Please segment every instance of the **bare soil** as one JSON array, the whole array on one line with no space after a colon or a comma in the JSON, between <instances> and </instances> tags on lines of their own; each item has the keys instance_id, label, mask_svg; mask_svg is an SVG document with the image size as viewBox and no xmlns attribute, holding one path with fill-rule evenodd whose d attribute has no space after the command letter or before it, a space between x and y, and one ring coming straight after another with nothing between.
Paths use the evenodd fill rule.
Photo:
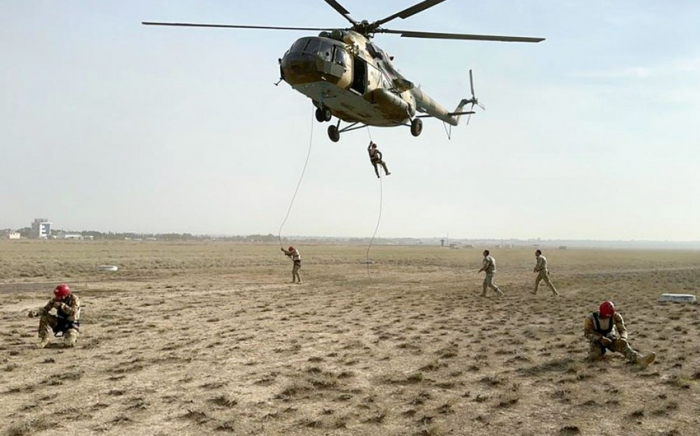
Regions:
<instances>
[{"instance_id":1,"label":"bare soil","mask_svg":"<svg viewBox=\"0 0 700 436\"><path fill-rule=\"evenodd\" d=\"M65 241L0 241L0 432L5 435L298 435L666 435L700 435L700 311L697 305L657 303L662 292L697 293L700 288L700 251L543 250L549 261L552 280L563 295L554 298L543 285L535 297L529 293L534 282L534 249L496 249L489 247L455 250L426 247L372 246L368 265L365 246L297 245L303 257L303 285L291 285L291 263L276 246L203 243ZM582 321L604 299L612 299L625 318L633 346L643 353L656 351L657 361L642 371L618 355L609 355L604 362L587 363ZM44 305L57 283L68 282L83 302L81 335L76 348L62 348L59 337L44 349L36 349L37 319L27 318L28 311ZM495 280L507 296L479 297L483 275L477 275L482 248L491 248L499 268ZM99 272L101 264L119 265L118 272Z\"/></svg>"}]
</instances>

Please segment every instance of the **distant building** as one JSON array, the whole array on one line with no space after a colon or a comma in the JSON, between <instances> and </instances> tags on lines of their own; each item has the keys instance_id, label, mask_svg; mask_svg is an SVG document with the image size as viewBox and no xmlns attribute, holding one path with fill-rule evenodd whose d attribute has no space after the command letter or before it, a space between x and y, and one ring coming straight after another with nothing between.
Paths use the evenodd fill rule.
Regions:
<instances>
[{"instance_id":1,"label":"distant building","mask_svg":"<svg viewBox=\"0 0 700 436\"><path fill-rule=\"evenodd\" d=\"M59 234L61 235L56 235L56 239L70 239L81 240L85 238L80 234Z\"/></svg>"},{"instance_id":2,"label":"distant building","mask_svg":"<svg viewBox=\"0 0 700 436\"><path fill-rule=\"evenodd\" d=\"M1 230L0 231L0 238L5 239L20 239L21 235L19 232L16 232L10 229L3 229Z\"/></svg>"},{"instance_id":3,"label":"distant building","mask_svg":"<svg viewBox=\"0 0 700 436\"><path fill-rule=\"evenodd\" d=\"M47 219L43 218L36 218L32 223L31 228L30 237L38 239L48 239L51 235L51 223Z\"/></svg>"}]
</instances>

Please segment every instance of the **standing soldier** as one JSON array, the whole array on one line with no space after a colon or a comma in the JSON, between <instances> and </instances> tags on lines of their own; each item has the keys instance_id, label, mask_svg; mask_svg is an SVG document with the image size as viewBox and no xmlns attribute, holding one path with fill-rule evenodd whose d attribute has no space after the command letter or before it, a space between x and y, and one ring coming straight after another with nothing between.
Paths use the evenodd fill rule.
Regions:
<instances>
[{"instance_id":1,"label":"standing soldier","mask_svg":"<svg viewBox=\"0 0 700 436\"><path fill-rule=\"evenodd\" d=\"M29 317L40 316L40 320L38 332L39 341L38 347L43 348L49 343L51 334L57 335L61 333L63 337L64 345L69 347L73 347L77 341L79 333L80 303L78 297L71 293L70 287L66 284L60 284L54 290L54 296L43 308L38 311L30 311ZM55 315L48 313L53 309L57 310Z\"/></svg>"},{"instance_id":2,"label":"standing soldier","mask_svg":"<svg viewBox=\"0 0 700 436\"><path fill-rule=\"evenodd\" d=\"M535 255L537 260L533 272L537 274L534 290L532 292L533 295L537 293L540 281L544 280L546 284L555 295L559 295L559 293L551 282L549 276L547 265L547 260L542 254L541 250L537 249Z\"/></svg>"},{"instance_id":3,"label":"standing soldier","mask_svg":"<svg viewBox=\"0 0 700 436\"><path fill-rule=\"evenodd\" d=\"M301 257L299 251L292 246L290 246L288 250L281 248L285 255L289 257L293 260L292 279L292 283L295 283L298 278L298 283L301 284L302 282L301 278L299 274L299 271L301 267Z\"/></svg>"},{"instance_id":4,"label":"standing soldier","mask_svg":"<svg viewBox=\"0 0 700 436\"><path fill-rule=\"evenodd\" d=\"M483 291L481 296L486 296L487 288L490 288L497 292L499 296L504 296L503 292L493 283L493 279L496 272L496 266L495 259L490 256L489 250L484 250L483 255L484 256L482 268L477 272L485 271L486 275L483 284Z\"/></svg>"},{"instance_id":5,"label":"standing soldier","mask_svg":"<svg viewBox=\"0 0 700 436\"><path fill-rule=\"evenodd\" d=\"M627 331L622 316L616 312L614 304L610 301L605 301L600 304L599 311L591 313L585 320L584 327L584 335L589 342L589 349L588 356L590 360L595 361L602 359L607 350L621 353L632 363L644 368L654 361L656 354L652 352L645 356L641 355L630 346L627 339Z\"/></svg>"},{"instance_id":6,"label":"standing soldier","mask_svg":"<svg viewBox=\"0 0 700 436\"><path fill-rule=\"evenodd\" d=\"M374 168L376 174L378 178L380 177L378 169L378 165L382 166L386 175L390 175L390 174L385 163L382 159L382 153L377 149L377 144L370 141L368 148L369 157Z\"/></svg>"}]
</instances>

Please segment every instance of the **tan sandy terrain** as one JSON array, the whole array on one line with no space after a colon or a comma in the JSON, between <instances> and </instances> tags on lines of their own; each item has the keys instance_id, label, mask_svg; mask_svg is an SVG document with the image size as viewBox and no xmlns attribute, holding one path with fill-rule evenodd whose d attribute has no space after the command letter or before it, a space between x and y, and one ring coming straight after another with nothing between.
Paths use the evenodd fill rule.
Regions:
<instances>
[{"instance_id":1,"label":"tan sandy terrain","mask_svg":"<svg viewBox=\"0 0 700 436\"><path fill-rule=\"evenodd\" d=\"M4 435L700 435L700 311L697 305L661 304L656 301L661 292L695 293L700 289L700 252L545 249L552 279L563 295L555 299L544 286L536 296L529 294L534 278L534 249L493 249L493 247L453 250L431 247L372 246L368 276L366 246L297 245L304 260L303 285L291 285L291 262L275 247L232 243L98 242L98 241L0 241L0 431ZM642 353L657 351L657 360L644 371L628 364L621 355L609 355L603 363L585 362L587 344L582 336L583 318L610 297L625 317L631 342ZM36 349L37 319L27 318L27 311L44 306L57 283L68 282L83 302L81 336L75 349L62 348L58 338L46 349ZM480 268L482 248L491 248L499 266L495 281L507 295L503 298L479 296L483 276L475 272ZM119 272L99 272L97 266L103 264L119 265Z\"/></svg>"}]
</instances>

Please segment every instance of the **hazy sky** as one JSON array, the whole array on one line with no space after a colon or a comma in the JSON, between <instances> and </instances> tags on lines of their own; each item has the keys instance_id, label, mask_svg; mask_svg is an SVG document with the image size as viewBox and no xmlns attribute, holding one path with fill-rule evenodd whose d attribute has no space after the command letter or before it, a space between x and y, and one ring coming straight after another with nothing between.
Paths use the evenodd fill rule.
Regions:
<instances>
[{"instance_id":1,"label":"hazy sky","mask_svg":"<svg viewBox=\"0 0 700 436\"><path fill-rule=\"evenodd\" d=\"M140 21L169 21L316 27L346 27L348 23L322 0L192 1L168 0L73 1L5 0L0 11L0 228L25 228L35 217L47 217L57 229L228 234L278 233L313 140L309 164L293 208L281 235L372 236L378 217L381 190L365 151L370 136L366 129L343 134L339 143L332 143L313 115L311 101L285 83L273 87L279 76L277 61L302 32L146 27ZM374 41L394 56L397 68L448 109L468 95L468 71L473 68L477 95L488 109L473 116L469 126L454 127L449 141L441 122L426 119L422 136L414 139L407 128L370 128L371 137L379 144L392 175L384 180L380 237L525 238L700 240L700 2L689 0L667 2L631 0L545 0L522 2L499 0L450 0L406 20L396 19L385 26L397 29L546 37L540 44L420 40L380 34ZM378 20L411 5L419 0L340 0L356 19Z\"/></svg>"}]
</instances>

